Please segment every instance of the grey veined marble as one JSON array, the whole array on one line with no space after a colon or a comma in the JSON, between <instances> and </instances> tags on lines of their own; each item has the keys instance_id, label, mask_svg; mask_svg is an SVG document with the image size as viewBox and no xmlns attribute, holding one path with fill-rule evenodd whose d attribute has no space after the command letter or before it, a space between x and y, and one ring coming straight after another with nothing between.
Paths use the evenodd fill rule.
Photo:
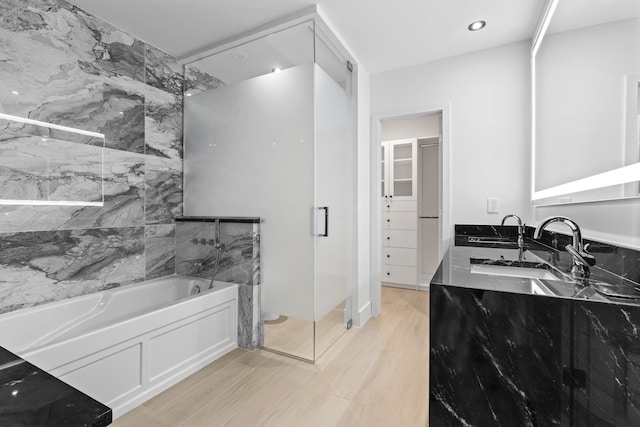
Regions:
<instances>
[{"instance_id":1,"label":"grey veined marble","mask_svg":"<svg viewBox=\"0 0 640 427\"><path fill-rule=\"evenodd\" d=\"M153 87L172 94L178 97L182 97L183 91L184 80L183 73L183 66L172 56L150 45L146 45L146 83Z\"/></svg>"},{"instance_id":2,"label":"grey veined marble","mask_svg":"<svg viewBox=\"0 0 640 427\"><path fill-rule=\"evenodd\" d=\"M220 87L226 85L223 81L193 65L187 65L185 68L185 78L184 87L186 95L192 95L201 92Z\"/></svg>"},{"instance_id":3,"label":"grey veined marble","mask_svg":"<svg viewBox=\"0 0 640 427\"><path fill-rule=\"evenodd\" d=\"M216 237L216 227L214 222L177 222L176 227L176 243L177 273L198 277L209 278L213 275L218 255L214 245ZM220 242L225 246L219 256L218 267L215 273L216 280L240 284L253 285L255 257L253 250L253 224L223 223L219 225L221 231Z\"/></svg>"},{"instance_id":4,"label":"grey veined marble","mask_svg":"<svg viewBox=\"0 0 640 427\"><path fill-rule=\"evenodd\" d=\"M158 157L146 156L145 190L146 194L146 224L155 224L172 223L174 218L182 214L182 162L178 160L163 159Z\"/></svg>"},{"instance_id":5,"label":"grey veined marble","mask_svg":"<svg viewBox=\"0 0 640 427\"><path fill-rule=\"evenodd\" d=\"M238 317L238 346L245 349L254 350L263 346L264 337L263 324L261 317L261 299L259 247L259 224L249 223L234 223L224 222L220 224L220 241L223 245L223 249L219 254L219 264L217 270L215 267L218 254L215 247L216 235L216 222L182 221L176 223L176 273L209 279L215 274L215 280L239 284Z\"/></svg>"},{"instance_id":6,"label":"grey veined marble","mask_svg":"<svg viewBox=\"0 0 640 427\"><path fill-rule=\"evenodd\" d=\"M238 329L238 347L249 350L255 350L263 346L264 342L264 324L261 320L261 286L252 286L243 284L239 286L239 293L238 310L239 314Z\"/></svg>"},{"instance_id":7,"label":"grey veined marble","mask_svg":"<svg viewBox=\"0 0 640 427\"><path fill-rule=\"evenodd\" d=\"M123 228L7 233L0 235L0 312L6 312L21 308L72 297L144 280L144 227Z\"/></svg>"},{"instance_id":8,"label":"grey veined marble","mask_svg":"<svg viewBox=\"0 0 640 427\"><path fill-rule=\"evenodd\" d=\"M102 200L102 148L72 143L51 138L27 135L15 135L3 131L0 135L0 199L44 201L61 201L98 202Z\"/></svg>"},{"instance_id":9,"label":"grey veined marble","mask_svg":"<svg viewBox=\"0 0 640 427\"><path fill-rule=\"evenodd\" d=\"M183 105L182 96L163 91L147 85L146 96L145 131L145 152L146 154L175 159L181 159L183 156L183 133L182 129L183 113Z\"/></svg>"},{"instance_id":10,"label":"grey veined marble","mask_svg":"<svg viewBox=\"0 0 640 427\"><path fill-rule=\"evenodd\" d=\"M107 147L142 153L144 149L144 91L145 69L144 64L145 48L144 43L103 21L64 1L51 0L41 1L0 0L0 44L3 50L0 54L0 80L3 84L0 94L0 112L56 124L105 133ZM79 142L86 142L83 137L78 137Z\"/></svg>"},{"instance_id":11,"label":"grey veined marble","mask_svg":"<svg viewBox=\"0 0 640 427\"><path fill-rule=\"evenodd\" d=\"M95 196L94 200L100 200L102 191L100 183L102 170L104 178L104 207L87 206L52 206L0 205L0 232L101 227L123 227L144 225L144 182L145 156L118 150L104 149L104 165L98 160L102 157L102 148L73 144L64 151L58 141L41 142L39 155L46 158L48 154L58 151L66 159L65 172L61 174L53 193L57 200L73 199L78 197L77 191L89 192ZM24 156L25 146L20 147L20 155L13 151L11 145L0 143L0 191L5 199L5 187L14 188L21 182L22 198L26 198L28 192L36 193L42 185L37 176L25 173L21 180L15 180L15 172L11 175L7 174L6 164L11 160L12 156ZM10 184L6 182L7 178L14 181Z\"/></svg>"},{"instance_id":12,"label":"grey veined marble","mask_svg":"<svg viewBox=\"0 0 640 427\"><path fill-rule=\"evenodd\" d=\"M176 159L181 159L183 150L182 120L183 116L183 88L184 82L182 65L173 57L148 44L146 50L146 80L147 86L145 94L146 109L145 122L145 153L158 156Z\"/></svg>"},{"instance_id":13,"label":"grey veined marble","mask_svg":"<svg viewBox=\"0 0 640 427\"><path fill-rule=\"evenodd\" d=\"M145 227L145 249L145 265L146 271L145 276L147 280L175 273L175 224L163 224L161 225L151 225Z\"/></svg>"}]
</instances>

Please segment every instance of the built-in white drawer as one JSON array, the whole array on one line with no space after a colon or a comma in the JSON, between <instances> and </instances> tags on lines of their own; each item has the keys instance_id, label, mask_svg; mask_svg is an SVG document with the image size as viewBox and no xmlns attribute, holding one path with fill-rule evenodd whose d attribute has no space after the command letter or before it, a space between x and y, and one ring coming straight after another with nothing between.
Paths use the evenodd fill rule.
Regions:
<instances>
[{"instance_id":1,"label":"built-in white drawer","mask_svg":"<svg viewBox=\"0 0 640 427\"><path fill-rule=\"evenodd\" d=\"M406 212L417 212L417 201L413 200L414 201L394 200L391 201L383 199L381 202L382 212L386 211L399 212L401 211Z\"/></svg>"},{"instance_id":2,"label":"built-in white drawer","mask_svg":"<svg viewBox=\"0 0 640 427\"><path fill-rule=\"evenodd\" d=\"M417 216L416 212L382 212L382 229L412 230L417 230Z\"/></svg>"},{"instance_id":3,"label":"built-in white drawer","mask_svg":"<svg viewBox=\"0 0 640 427\"><path fill-rule=\"evenodd\" d=\"M411 267L392 265L388 265L382 264L382 282L396 283L408 285L417 285L417 267Z\"/></svg>"},{"instance_id":4,"label":"built-in white drawer","mask_svg":"<svg viewBox=\"0 0 640 427\"><path fill-rule=\"evenodd\" d=\"M413 230L388 230L382 229L382 244L383 248L386 247L414 248L415 250L417 247L417 231Z\"/></svg>"},{"instance_id":5,"label":"built-in white drawer","mask_svg":"<svg viewBox=\"0 0 640 427\"><path fill-rule=\"evenodd\" d=\"M417 249L397 248L382 248L382 264L395 265L413 267L417 267Z\"/></svg>"}]
</instances>

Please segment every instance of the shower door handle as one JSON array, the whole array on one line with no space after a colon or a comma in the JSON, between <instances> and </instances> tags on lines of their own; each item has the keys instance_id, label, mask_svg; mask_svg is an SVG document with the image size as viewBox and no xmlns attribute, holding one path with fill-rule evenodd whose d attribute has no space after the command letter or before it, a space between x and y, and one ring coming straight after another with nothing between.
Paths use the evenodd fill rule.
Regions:
<instances>
[{"instance_id":1,"label":"shower door handle","mask_svg":"<svg viewBox=\"0 0 640 427\"><path fill-rule=\"evenodd\" d=\"M326 211L324 213L325 217L324 224L324 233L318 235L321 237L328 237L329 235L329 208L330 207L327 206L323 207L319 207L318 209Z\"/></svg>"}]
</instances>

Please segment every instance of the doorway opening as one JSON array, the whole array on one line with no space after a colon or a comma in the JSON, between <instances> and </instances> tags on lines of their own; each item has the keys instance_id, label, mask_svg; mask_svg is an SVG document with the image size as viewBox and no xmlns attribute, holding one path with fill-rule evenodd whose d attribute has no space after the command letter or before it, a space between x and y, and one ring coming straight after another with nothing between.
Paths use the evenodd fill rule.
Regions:
<instances>
[{"instance_id":1,"label":"doorway opening","mask_svg":"<svg viewBox=\"0 0 640 427\"><path fill-rule=\"evenodd\" d=\"M380 115L373 118L372 141L372 237L371 241L372 249L372 314L377 315L381 309L381 287L385 286L421 290L427 290L450 238L449 203L449 111L448 104L414 111Z\"/></svg>"}]
</instances>

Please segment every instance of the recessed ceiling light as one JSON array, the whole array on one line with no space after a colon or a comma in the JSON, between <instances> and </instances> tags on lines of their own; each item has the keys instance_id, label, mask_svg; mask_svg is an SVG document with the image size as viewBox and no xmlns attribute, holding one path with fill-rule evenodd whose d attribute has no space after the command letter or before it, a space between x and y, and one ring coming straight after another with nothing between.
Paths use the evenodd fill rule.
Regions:
<instances>
[{"instance_id":1,"label":"recessed ceiling light","mask_svg":"<svg viewBox=\"0 0 640 427\"><path fill-rule=\"evenodd\" d=\"M19 95L19 92L15 90L11 91L11 93L15 95Z\"/></svg>"},{"instance_id":2,"label":"recessed ceiling light","mask_svg":"<svg viewBox=\"0 0 640 427\"><path fill-rule=\"evenodd\" d=\"M276 67L272 69L272 72L277 73L278 73L282 70L278 67Z\"/></svg>"},{"instance_id":3,"label":"recessed ceiling light","mask_svg":"<svg viewBox=\"0 0 640 427\"><path fill-rule=\"evenodd\" d=\"M482 29L486 26L486 22L482 20L477 20L479 21L475 21L470 24L469 23L468 30L471 31L478 31Z\"/></svg>"}]
</instances>

